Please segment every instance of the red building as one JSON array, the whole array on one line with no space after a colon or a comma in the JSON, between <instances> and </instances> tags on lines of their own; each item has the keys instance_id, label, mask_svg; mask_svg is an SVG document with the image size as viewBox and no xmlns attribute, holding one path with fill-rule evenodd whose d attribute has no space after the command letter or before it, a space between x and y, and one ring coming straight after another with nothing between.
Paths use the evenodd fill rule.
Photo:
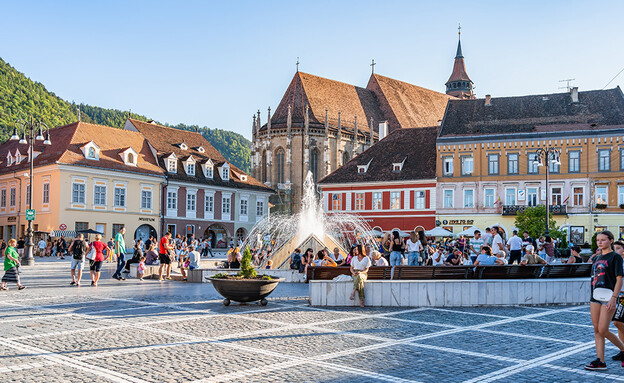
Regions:
<instances>
[{"instance_id":1,"label":"red building","mask_svg":"<svg viewBox=\"0 0 624 383\"><path fill-rule=\"evenodd\" d=\"M386 137L320 181L319 185L322 193L324 210L329 213L336 212L357 214L366 219L371 227L386 231L398 228L404 231L411 231L420 226L427 230L435 227L435 190L436 186L435 171L436 148L435 143L439 127L422 128L398 129L393 131Z\"/></svg>"}]
</instances>

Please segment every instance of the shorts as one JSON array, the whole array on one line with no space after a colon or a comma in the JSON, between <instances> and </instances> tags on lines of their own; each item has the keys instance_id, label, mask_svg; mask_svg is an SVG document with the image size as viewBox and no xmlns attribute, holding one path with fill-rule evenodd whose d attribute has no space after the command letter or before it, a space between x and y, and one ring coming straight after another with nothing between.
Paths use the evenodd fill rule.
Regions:
<instances>
[{"instance_id":1,"label":"shorts","mask_svg":"<svg viewBox=\"0 0 624 383\"><path fill-rule=\"evenodd\" d=\"M71 270L82 270L84 265L84 260L80 260L72 258L71 265Z\"/></svg>"},{"instance_id":2,"label":"shorts","mask_svg":"<svg viewBox=\"0 0 624 383\"><path fill-rule=\"evenodd\" d=\"M103 261L94 261L90 260L90 269L91 271L100 272Z\"/></svg>"},{"instance_id":3,"label":"shorts","mask_svg":"<svg viewBox=\"0 0 624 383\"><path fill-rule=\"evenodd\" d=\"M171 264L171 260L169 256L170 255L164 254L159 254L159 259L161 264L167 264L167 265Z\"/></svg>"}]
</instances>

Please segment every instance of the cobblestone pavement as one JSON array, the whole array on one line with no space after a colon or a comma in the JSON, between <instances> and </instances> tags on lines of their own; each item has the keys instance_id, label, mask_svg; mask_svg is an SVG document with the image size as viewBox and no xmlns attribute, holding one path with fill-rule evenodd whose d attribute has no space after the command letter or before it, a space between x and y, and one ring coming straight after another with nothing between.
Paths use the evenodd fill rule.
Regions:
<instances>
[{"instance_id":1,"label":"cobblestone pavement","mask_svg":"<svg viewBox=\"0 0 624 383\"><path fill-rule=\"evenodd\" d=\"M131 280L120 282L110 279L112 265L107 265L100 287L69 287L68 262L42 262L33 268L24 268L22 276L29 289L19 292L14 288L0 294L0 382L388 382L601 382L624 381L624 368L611 361L606 372L583 371L583 365L595 358L588 306L568 306L456 309L390 308L314 308L306 303L307 286L300 284L280 284L266 307L253 304L224 307L211 285ZM607 358L618 350L607 346Z\"/></svg>"}]
</instances>

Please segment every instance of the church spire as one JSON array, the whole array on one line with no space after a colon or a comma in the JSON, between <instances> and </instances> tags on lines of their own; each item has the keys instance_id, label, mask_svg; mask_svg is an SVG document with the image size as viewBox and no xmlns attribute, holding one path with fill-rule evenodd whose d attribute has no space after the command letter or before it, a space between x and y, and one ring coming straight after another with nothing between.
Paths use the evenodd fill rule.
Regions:
<instances>
[{"instance_id":1,"label":"church spire","mask_svg":"<svg viewBox=\"0 0 624 383\"><path fill-rule=\"evenodd\" d=\"M463 99L471 99L475 98L473 91L473 83L468 76L465 68L464 57L462 53L461 42L461 27L459 24L458 29L458 44L452 73L446 84L446 94Z\"/></svg>"}]
</instances>

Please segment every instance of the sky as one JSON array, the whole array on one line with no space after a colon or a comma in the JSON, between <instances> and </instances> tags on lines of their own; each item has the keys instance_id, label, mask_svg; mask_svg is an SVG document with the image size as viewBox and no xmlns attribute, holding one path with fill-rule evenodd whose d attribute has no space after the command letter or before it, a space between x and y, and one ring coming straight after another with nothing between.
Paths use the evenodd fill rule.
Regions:
<instances>
[{"instance_id":1,"label":"sky","mask_svg":"<svg viewBox=\"0 0 624 383\"><path fill-rule=\"evenodd\" d=\"M363 87L368 83L371 59L376 61L376 73L441 92L451 72L457 45L457 27L460 22L462 47L468 73L474 83L477 98L491 93L492 97L563 92L567 83L558 80L569 79L581 90L602 89L624 66L624 40L621 26L624 2L620 1L367 1L156 1L103 0L97 1L0 1L0 57L31 79L41 83L63 99L108 108L128 110L168 124L184 123L230 130L251 138L252 115L260 108L265 123L267 107L276 108L295 72L298 57L301 71ZM624 87L623 72L607 88Z\"/></svg>"}]
</instances>

